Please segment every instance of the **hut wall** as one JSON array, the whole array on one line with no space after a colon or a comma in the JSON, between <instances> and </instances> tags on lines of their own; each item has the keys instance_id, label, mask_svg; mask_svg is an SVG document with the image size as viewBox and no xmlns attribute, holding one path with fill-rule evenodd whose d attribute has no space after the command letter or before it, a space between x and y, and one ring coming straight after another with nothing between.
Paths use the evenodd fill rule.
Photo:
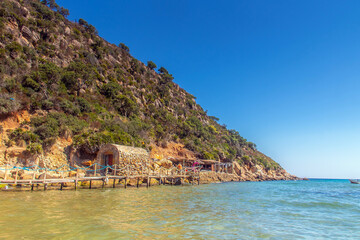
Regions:
<instances>
[{"instance_id":1,"label":"hut wall","mask_svg":"<svg viewBox=\"0 0 360 240\"><path fill-rule=\"evenodd\" d=\"M125 146L113 144L106 144L101 147L97 155L97 163L103 165L105 164L103 159L105 154L113 154L113 164L116 164L118 174L124 174L127 169L134 173L140 173L141 169L141 165L145 167L149 160L150 156L148 152L144 149ZM143 170L147 170L144 167Z\"/></svg>"}]
</instances>

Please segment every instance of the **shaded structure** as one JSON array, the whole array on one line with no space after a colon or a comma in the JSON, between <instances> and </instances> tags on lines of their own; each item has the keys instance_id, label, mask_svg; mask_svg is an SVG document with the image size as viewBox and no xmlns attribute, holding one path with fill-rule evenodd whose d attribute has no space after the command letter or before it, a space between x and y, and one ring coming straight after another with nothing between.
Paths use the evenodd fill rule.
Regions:
<instances>
[{"instance_id":1,"label":"shaded structure","mask_svg":"<svg viewBox=\"0 0 360 240\"><path fill-rule=\"evenodd\" d=\"M196 159L177 158L173 158L172 157L168 158L168 160L172 161L174 165L176 165L180 164L184 167L194 167L195 165L197 166L203 164L202 160Z\"/></svg>"},{"instance_id":2,"label":"shaded structure","mask_svg":"<svg viewBox=\"0 0 360 240\"><path fill-rule=\"evenodd\" d=\"M202 169L209 171L214 171L216 170L216 166L221 163L219 162L221 161L211 160L200 160L203 162L202 167L203 167Z\"/></svg>"},{"instance_id":3,"label":"shaded structure","mask_svg":"<svg viewBox=\"0 0 360 240\"><path fill-rule=\"evenodd\" d=\"M111 166L116 165L120 167L126 166L131 164L135 165L148 163L150 158L150 154L146 150L142 148L132 147L122 145L112 144L106 144L101 146L97 154L96 163L97 163L103 166Z\"/></svg>"}]
</instances>

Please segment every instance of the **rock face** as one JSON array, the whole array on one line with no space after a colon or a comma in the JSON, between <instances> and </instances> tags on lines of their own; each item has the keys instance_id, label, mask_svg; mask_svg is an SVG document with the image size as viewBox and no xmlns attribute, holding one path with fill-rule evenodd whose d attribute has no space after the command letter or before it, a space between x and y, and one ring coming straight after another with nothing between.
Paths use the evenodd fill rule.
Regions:
<instances>
[{"instance_id":1,"label":"rock face","mask_svg":"<svg viewBox=\"0 0 360 240\"><path fill-rule=\"evenodd\" d=\"M238 162L234 162L234 171L241 181L259 181L280 180L290 180L299 179L295 176L293 176L288 173L283 169L273 170L266 170L263 166L251 163L248 165L241 166Z\"/></svg>"}]
</instances>

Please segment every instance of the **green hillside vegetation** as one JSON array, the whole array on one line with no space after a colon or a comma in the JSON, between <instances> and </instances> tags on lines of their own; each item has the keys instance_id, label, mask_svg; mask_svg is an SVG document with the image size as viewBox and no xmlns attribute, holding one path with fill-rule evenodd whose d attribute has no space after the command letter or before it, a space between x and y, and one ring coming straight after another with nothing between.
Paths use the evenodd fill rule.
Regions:
<instances>
[{"instance_id":1,"label":"green hillside vegetation","mask_svg":"<svg viewBox=\"0 0 360 240\"><path fill-rule=\"evenodd\" d=\"M170 141L181 143L188 149L196 153L199 158L225 161L236 160L243 164L249 161L261 164L268 169L281 168L277 163L256 150L256 145L242 137L236 130L228 130L225 125L220 125L217 118L209 115L196 103L195 98L173 82L173 76L161 65L156 72L157 65L150 60L146 65L131 56L129 48L122 42L118 46L109 43L98 36L95 27L82 19L75 23L67 20L68 10L58 6L54 1L23 0L18 2L7 0L0 2L0 114L4 115L23 110L27 110L34 115L30 122L23 123L23 127L11 132L7 146L25 144L30 152L36 154L49 150L58 137L71 137L74 142L74 147L91 154L95 153L103 143L114 143L146 148L150 150L151 144L164 145ZM19 31L24 38L18 39Z\"/></svg>"}]
</instances>

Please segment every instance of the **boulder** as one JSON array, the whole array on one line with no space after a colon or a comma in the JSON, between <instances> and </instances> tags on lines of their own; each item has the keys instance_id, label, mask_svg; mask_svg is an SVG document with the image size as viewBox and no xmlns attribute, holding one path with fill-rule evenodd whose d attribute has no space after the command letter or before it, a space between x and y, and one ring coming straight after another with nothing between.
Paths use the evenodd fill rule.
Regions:
<instances>
[{"instance_id":1,"label":"boulder","mask_svg":"<svg viewBox=\"0 0 360 240\"><path fill-rule=\"evenodd\" d=\"M39 34L36 33L31 31L28 27L24 26L23 26L21 30L22 35L27 39L30 41L32 41L37 42L40 38Z\"/></svg>"},{"instance_id":2,"label":"boulder","mask_svg":"<svg viewBox=\"0 0 360 240\"><path fill-rule=\"evenodd\" d=\"M164 168L169 169L173 166L173 165L172 161L165 159L163 159L158 162L157 163L158 165Z\"/></svg>"},{"instance_id":3,"label":"boulder","mask_svg":"<svg viewBox=\"0 0 360 240\"><path fill-rule=\"evenodd\" d=\"M71 31L69 27L66 27L65 29L65 33L66 35L70 35Z\"/></svg>"}]
</instances>

